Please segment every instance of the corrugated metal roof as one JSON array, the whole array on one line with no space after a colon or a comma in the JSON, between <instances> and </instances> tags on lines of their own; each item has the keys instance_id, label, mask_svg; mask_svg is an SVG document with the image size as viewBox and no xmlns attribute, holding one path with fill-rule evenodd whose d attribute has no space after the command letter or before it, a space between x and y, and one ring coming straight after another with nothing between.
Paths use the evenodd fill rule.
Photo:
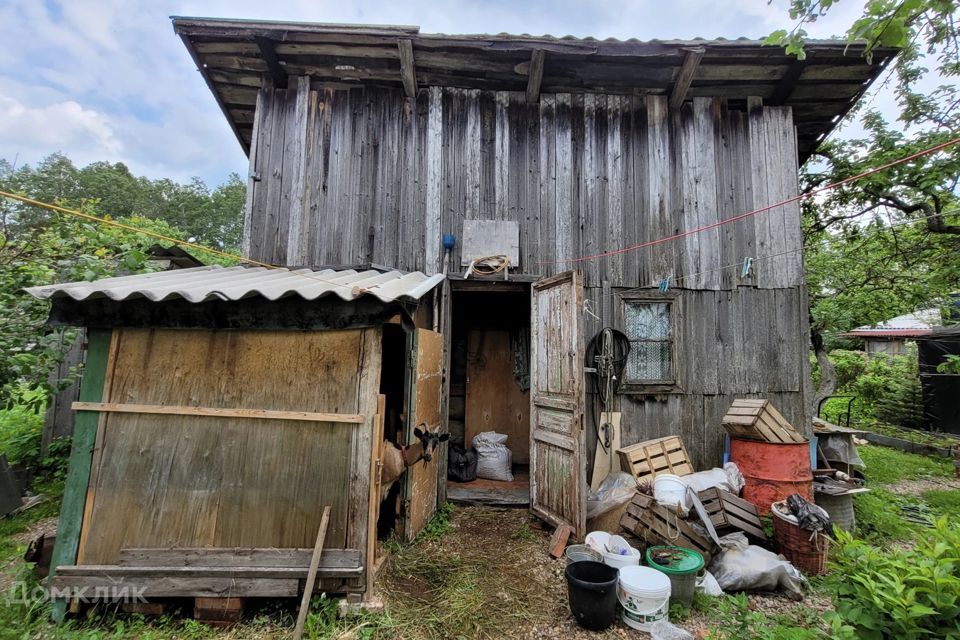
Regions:
<instances>
[{"instance_id":1,"label":"corrugated metal roof","mask_svg":"<svg viewBox=\"0 0 960 640\"><path fill-rule=\"evenodd\" d=\"M863 325L840 335L854 337L912 337L930 334L933 328L941 324L940 309L926 309L909 314L901 315L874 325Z\"/></svg>"},{"instance_id":2,"label":"corrugated metal roof","mask_svg":"<svg viewBox=\"0 0 960 640\"><path fill-rule=\"evenodd\" d=\"M195 303L217 300L235 301L247 298L262 297L272 301L295 295L309 301L333 294L348 302L369 295L385 302L418 300L446 278L441 274L428 276L420 272L404 273L396 271L319 270L301 269L293 271L283 268L247 267L238 266L226 268L214 265L194 268L110 278L87 282L79 282L33 287L25 290L36 298L44 299L69 297L78 300L108 298L117 301L144 298L154 301L182 299Z\"/></svg>"}]
</instances>

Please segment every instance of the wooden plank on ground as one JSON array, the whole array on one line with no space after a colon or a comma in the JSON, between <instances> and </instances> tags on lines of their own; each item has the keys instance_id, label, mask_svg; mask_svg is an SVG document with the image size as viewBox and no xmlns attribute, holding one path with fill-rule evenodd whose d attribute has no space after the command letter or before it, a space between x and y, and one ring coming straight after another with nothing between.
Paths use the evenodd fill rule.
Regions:
<instances>
[{"instance_id":1,"label":"wooden plank on ground","mask_svg":"<svg viewBox=\"0 0 960 640\"><path fill-rule=\"evenodd\" d=\"M293 640L300 640L302 636L317 574L330 517L331 507L325 506L323 512L315 546L311 559L294 633Z\"/></svg>"}]
</instances>

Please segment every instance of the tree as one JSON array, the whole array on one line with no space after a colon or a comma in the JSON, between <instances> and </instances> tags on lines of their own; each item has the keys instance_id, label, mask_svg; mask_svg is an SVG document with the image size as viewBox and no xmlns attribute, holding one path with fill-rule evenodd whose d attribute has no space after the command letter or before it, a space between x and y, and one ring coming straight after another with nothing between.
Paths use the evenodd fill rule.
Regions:
<instances>
[{"instance_id":1,"label":"tree","mask_svg":"<svg viewBox=\"0 0 960 640\"><path fill-rule=\"evenodd\" d=\"M224 183L211 190L201 179L195 178L186 184L167 179L151 180L145 177L135 177L124 163L95 162L79 169L64 154L54 153L33 167L26 165L16 168L6 161L0 161L0 181L11 190L45 202L59 201L73 207L95 202L98 213L114 218L131 216L164 221L181 230L195 242L226 250L238 250L242 237L246 183L236 174L230 174ZM8 224L18 227L36 226L37 209L15 205L7 217Z\"/></svg>"},{"instance_id":2,"label":"tree","mask_svg":"<svg viewBox=\"0 0 960 640\"><path fill-rule=\"evenodd\" d=\"M811 341L823 372L816 400L833 392L834 373L826 356L836 332L899 315L960 288L960 227L958 185L960 178L960 144L850 183L804 202L806 268L811 300ZM901 48L891 76L899 112L893 124L866 103L847 118L860 117L868 136L858 139L836 140L823 144L801 172L802 189L807 191L854 176L907 155L953 140L960 134L960 96L955 81L960 72L960 3L953 0L868 0L862 15L846 33L848 41L865 40L867 57L880 46ZM802 58L805 27L828 13L836 0L791 0L790 13L794 26L771 34L766 42L783 46L787 52ZM942 84L925 89L937 76Z\"/></svg>"},{"instance_id":3,"label":"tree","mask_svg":"<svg viewBox=\"0 0 960 640\"><path fill-rule=\"evenodd\" d=\"M0 197L0 403L5 405L25 396L41 402L46 394L22 394L22 390L56 391L47 380L72 342L67 331L45 325L50 304L25 295L23 288L73 280L89 280L121 273L139 273L153 268L146 250L158 242L157 237L85 220ZM200 179L184 186L172 181L137 178L121 163L96 162L78 170L64 154L51 154L35 167L19 166L0 160L0 189L118 221L135 228L181 240L193 237L200 243L230 249L240 244L245 184L234 173L227 182L211 192ZM196 252L203 262L226 264L232 261L204 252Z\"/></svg>"}]
</instances>

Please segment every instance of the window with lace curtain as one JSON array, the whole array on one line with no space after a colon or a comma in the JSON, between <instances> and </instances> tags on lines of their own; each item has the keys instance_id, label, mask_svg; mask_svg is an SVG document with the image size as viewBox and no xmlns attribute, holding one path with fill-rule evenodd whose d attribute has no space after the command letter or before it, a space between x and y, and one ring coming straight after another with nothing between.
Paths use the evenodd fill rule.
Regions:
<instances>
[{"instance_id":1,"label":"window with lace curtain","mask_svg":"<svg viewBox=\"0 0 960 640\"><path fill-rule=\"evenodd\" d=\"M675 300L672 294L637 293L622 295L624 331L630 342L630 351L624 371L623 392L666 392L675 390L677 377L675 355Z\"/></svg>"}]
</instances>

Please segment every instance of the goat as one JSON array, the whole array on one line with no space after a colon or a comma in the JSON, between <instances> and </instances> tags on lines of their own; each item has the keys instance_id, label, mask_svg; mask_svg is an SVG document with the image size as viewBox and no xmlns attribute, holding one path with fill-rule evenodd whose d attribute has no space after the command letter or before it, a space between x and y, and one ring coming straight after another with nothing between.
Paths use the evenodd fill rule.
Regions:
<instances>
[{"instance_id":1,"label":"goat","mask_svg":"<svg viewBox=\"0 0 960 640\"><path fill-rule=\"evenodd\" d=\"M383 440L383 456L381 472L381 501L385 500L389 493L392 486L406 471L407 467L412 466L422 459L427 463L431 461L434 452L439 444L448 441L450 433L440 433L428 431L425 423L414 429L414 434L418 441L412 445L401 447L388 440Z\"/></svg>"}]
</instances>

